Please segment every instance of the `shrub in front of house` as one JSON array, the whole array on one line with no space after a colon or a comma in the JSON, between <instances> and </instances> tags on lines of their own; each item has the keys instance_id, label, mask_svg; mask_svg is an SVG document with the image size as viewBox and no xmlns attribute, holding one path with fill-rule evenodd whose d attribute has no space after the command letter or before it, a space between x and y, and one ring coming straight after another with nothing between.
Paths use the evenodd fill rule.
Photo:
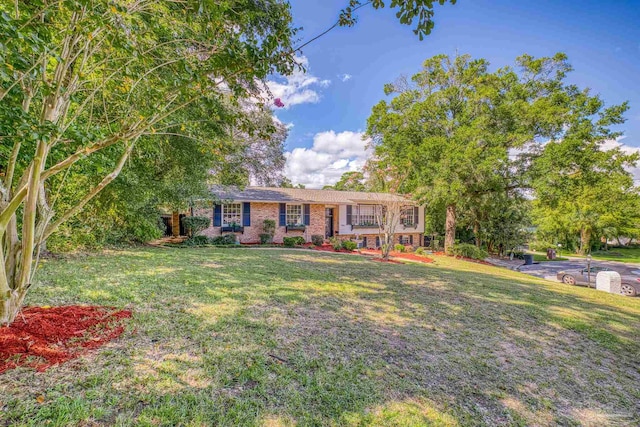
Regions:
<instances>
[{"instance_id":1,"label":"shrub in front of house","mask_svg":"<svg viewBox=\"0 0 640 427\"><path fill-rule=\"evenodd\" d=\"M394 246L394 250L397 252L405 252L406 250L406 249L405 245L401 244L397 244L395 245Z\"/></svg>"},{"instance_id":2,"label":"shrub in front of house","mask_svg":"<svg viewBox=\"0 0 640 427\"><path fill-rule=\"evenodd\" d=\"M312 235L311 238L312 242L315 246L319 246L323 245L324 241L324 236L320 235Z\"/></svg>"},{"instance_id":3,"label":"shrub in front of house","mask_svg":"<svg viewBox=\"0 0 640 427\"><path fill-rule=\"evenodd\" d=\"M259 233L260 243L263 244L268 244L272 243L273 237L271 234L265 233L261 233L260 235Z\"/></svg>"},{"instance_id":4,"label":"shrub in front of house","mask_svg":"<svg viewBox=\"0 0 640 427\"><path fill-rule=\"evenodd\" d=\"M262 244L269 244L273 242L273 238L275 234L276 224L275 220L271 219L265 219L263 222L263 232L260 236L260 240Z\"/></svg>"},{"instance_id":5,"label":"shrub in front of house","mask_svg":"<svg viewBox=\"0 0 640 427\"><path fill-rule=\"evenodd\" d=\"M342 240L336 237L331 237L330 239L330 243L334 250L337 251L341 250L343 246L342 245Z\"/></svg>"},{"instance_id":6,"label":"shrub in front of house","mask_svg":"<svg viewBox=\"0 0 640 427\"><path fill-rule=\"evenodd\" d=\"M354 251L357 247L357 243L354 241L349 240L345 240L343 241L342 242L342 248L348 251Z\"/></svg>"},{"instance_id":7,"label":"shrub in front of house","mask_svg":"<svg viewBox=\"0 0 640 427\"><path fill-rule=\"evenodd\" d=\"M187 236L192 237L197 236L203 231L208 228L211 222L210 217L194 216L182 217L181 221L187 235Z\"/></svg>"},{"instance_id":8,"label":"shrub in front of house","mask_svg":"<svg viewBox=\"0 0 640 427\"><path fill-rule=\"evenodd\" d=\"M416 255L423 256L426 254L425 248L421 247L417 247L419 248L416 248L415 253Z\"/></svg>"},{"instance_id":9,"label":"shrub in front of house","mask_svg":"<svg viewBox=\"0 0 640 427\"><path fill-rule=\"evenodd\" d=\"M210 239L206 236L200 235L196 235L184 241L184 245L187 246L204 246L209 244L210 243Z\"/></svg>"},{"instance_id":10,"label":"shrub in front of house","mask_svg":"<svg viewBox=\"0 0 640 427\"><path fill-rule=\"evenodd\" d=\"M306 242L303 236L297 236L295 237L285 237L283 238L283 242L284 246L289 247L299 246L304 244Z\"/></svg>"},{"instance_id":11,"label":"shrub in front of house","mask_svg":"<svg viewBox=\"0 0 640 427\"><path fill-rule=\"evenodd\" d=\"M472 244L459 243L454 245L450 250L450 254L456 256L460 256L468 258L482 260L488 257L488 253L484 250Z\"/></svg>"},{"instance_id":12,"label":"shrub in front of house","mask_svg":"<svg viewBox=\"0 0 640 427\"><path fill-rule=\"evenodd\" d=\"M224 234L226 235L216 236L210 239L210 244L218 246L231 245L236 244L236 236L233 234Z\"/></svg>"}]
</instances>

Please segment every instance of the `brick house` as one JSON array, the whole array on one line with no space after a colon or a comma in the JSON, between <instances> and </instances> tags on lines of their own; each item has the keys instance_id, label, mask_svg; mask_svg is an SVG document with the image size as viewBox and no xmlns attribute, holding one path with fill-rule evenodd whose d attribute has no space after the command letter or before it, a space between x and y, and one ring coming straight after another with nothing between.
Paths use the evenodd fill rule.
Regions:
<instances>
[{"instance_id":1,"label":"brick house","mask_svg":"<svg viewBox=\"0 0 640 427\"><path fill-rule=\"evenodd\" d=\"M191 214L211 218L211 226L202 233L210 237L228 233L236 234L240 243L259 243L265 218L276 221L274 243L282 243L283 237L294 236L303 236L308 243L313 235L321 235L327 238L335 236L361 239L365 246L374 248L380 246L379 228L375 220L380 217L380 209L384 209L388 206L401 206L401 214L395 230L396 242L416 246L421 245L424 232L424 207L407 198L395 194L289 188L247 187L242 190L232 188L214 187L212 191L214 198L220 200L209 207L194 208Z\"/></svg>"}]
</instances>

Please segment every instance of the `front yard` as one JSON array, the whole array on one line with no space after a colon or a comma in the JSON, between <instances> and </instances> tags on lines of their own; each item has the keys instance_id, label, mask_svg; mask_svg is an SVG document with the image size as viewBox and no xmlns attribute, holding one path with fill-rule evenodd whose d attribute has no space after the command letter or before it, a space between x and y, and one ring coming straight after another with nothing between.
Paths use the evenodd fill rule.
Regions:
<instances>
[{"instance_id":1,"label":"front yard","mask_svg":"<svg viewBox=\"0 0 640 427\"><path fill-rule=\"evenodd\" d=\"M600 251L594 252L593 257L595 259L602 260L615 261L629 263L635 263L640 264L640 248L620 248L616 247L608 251Z\"/></svg>"},{"instance_id":2,"label":"front yard","mask_svg":"<svg viewBox=\"0 0 640 427\"><path fill-rule=\"evenodd\" d=\"M104 253L100 255L45 261L38 275L39 285L29 298L29 305L95 304L129 307L134 316L126 333L117 340L84 357L39 373L23 367L0 374L0 425L215 425L232 426L347 425L423 426L428 425L636 425L640 424L640 300L547 282L507 270L441 257L429 265L375 263L363 257L300 250L256 249L174 249L152 248Z\"/></svg>"}]
</instances>

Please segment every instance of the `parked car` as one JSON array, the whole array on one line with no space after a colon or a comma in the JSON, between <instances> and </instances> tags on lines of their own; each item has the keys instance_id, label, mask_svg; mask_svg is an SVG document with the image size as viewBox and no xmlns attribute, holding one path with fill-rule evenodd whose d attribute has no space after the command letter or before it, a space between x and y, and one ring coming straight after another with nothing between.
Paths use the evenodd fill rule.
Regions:
<instances>
[{"instance_id":1,"label":"parked car","mask_svg":"<svg viewBox=\"0 0 640 427\"><path fill-rule=\"evenodd\" d=\"M587 268L579 270L563 271L557 273L557 279L565 284L582 286L595 287L597 274L602 271L613 271L612 269L605 267L591 267L590 275ZM640 278L625 274L621 274L621 293L626 296L635 296L640 294Z\"/></svg>"}]
</instances>

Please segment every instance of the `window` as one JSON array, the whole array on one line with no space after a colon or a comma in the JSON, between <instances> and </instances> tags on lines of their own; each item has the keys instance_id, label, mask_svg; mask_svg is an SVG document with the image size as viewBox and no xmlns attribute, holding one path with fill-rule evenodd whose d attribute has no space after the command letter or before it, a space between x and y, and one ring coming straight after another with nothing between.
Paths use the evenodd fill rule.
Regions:
<instances>
[{"instance_id":1,"label":"window","mask_svg":"<svg viewBox=\"0 0 640 427\"><path fill-rule=\"evenodd\" d=\"M238 226L242 225L242 203L233 203L231 204L226 204L222 205L222 226L227 227L234 225Z\"/></svg>"},{"instance_id":2,"label":"window","mask_svg":"<svg viewBox=\"0 0 640 427\"><path fill-rule=\"evenodd\" d=\"M381 215L381 206L377 205L358 205L354 211L354 217L352 220L352 224L356 225L365 226L378 226L378 221Z\"/></svg>"},{"instance_id":3,"label":"window","mask_svg":"<svg viewBox=\"0 0 640 427\"><path fill-rule=\"evenodd\" d=\"M412 236L400 236L399 240L400 244L405 245L410 245L413 243L412 240Z\"/></svg>"},{"instance_id":4,"label":"window","mask_svg":"<svg viewBox=\"0 0 640 427\"><path fill-rule=\"evenodd\" d=\"M286 224L289 226L296 225L300 225L304 224L303 214L303 210L302 205L286 205Z\"/></svg>"},{"instance_id":5,"label":"window","mask_svg":"<svg viewBox=\"0 0 640 427\"><path fill-rule=\"evenodd\" d=\"M402 209L400 217L401 223L405 226L413 226L417 223L415 221L416 219L414 215L414 207L410 206L407 206Z\"/></svg>"}]
</instances>

